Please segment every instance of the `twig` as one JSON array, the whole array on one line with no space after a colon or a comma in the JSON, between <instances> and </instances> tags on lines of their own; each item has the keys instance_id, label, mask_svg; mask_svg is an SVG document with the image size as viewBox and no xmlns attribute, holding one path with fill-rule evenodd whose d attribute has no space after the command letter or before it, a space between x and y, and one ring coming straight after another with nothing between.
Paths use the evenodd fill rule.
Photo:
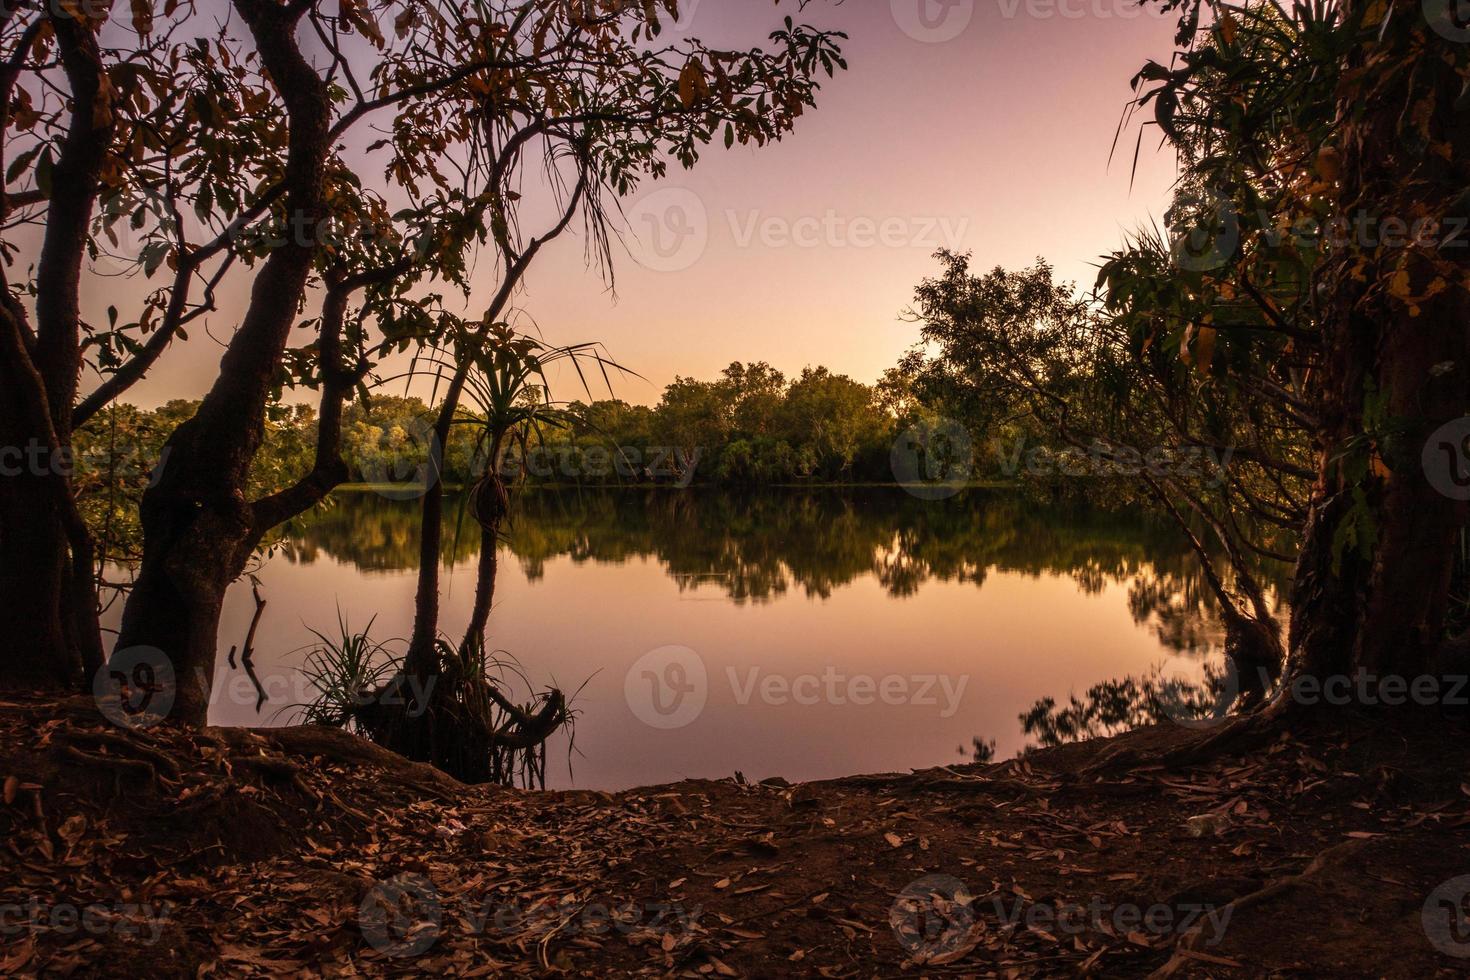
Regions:
<instances>
[{"instance_id":1,"label":"twig","mask_svg":"<svg viewBox=\"0 0 1470 980\"><path fill-rule=\"evenodd\" d=\"M267 603L260 595L260 581L252 575L252 592L255 604L255 610L240 653L240 661L257 692L256 710L258 715L268 697L254 669L253 659L255 635ZM237 669L235 659L236 647L232 646L228 655L228 662L231 669Z\"/></svg>"}]
</instances>

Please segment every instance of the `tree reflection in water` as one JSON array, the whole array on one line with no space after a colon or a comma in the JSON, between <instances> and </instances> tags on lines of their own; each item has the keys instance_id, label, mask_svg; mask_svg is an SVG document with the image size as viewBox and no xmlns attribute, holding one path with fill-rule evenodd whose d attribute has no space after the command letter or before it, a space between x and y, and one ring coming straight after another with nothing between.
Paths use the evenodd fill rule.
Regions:
<instances>
[{"instance_id":1,"label":"tree reflection in water","mask_svg":"<svg viewBox=\"0 0 1470 980\"><path fill-rule=\"evenodd\" d=\"M1018 493L971 489L944 501L920 500L896 488L780 489L741 494L704 490L528 490L518 498L505 545L531 582L542 578L547 561L564 557L578 563L621 563L636 559L656 560L682 590L718 589L734 603L765 603L795 590L819 600L862 577L873 576L895 599L914 595L929 581L984 584L991 571L1069 576L1084 593L1097 593L1109 584L1128 583L1130 612L1172 651L1217 654L1224 637L1213 595L1204 585L1195 559L1172 526L1139 513L1115 512L1081 504L1040 501ZM310 564L323 554L366 571L412 570L417 559L417 507L364 492L347 492L284 539L280 551L290 561ZM460 526L459 507L446 506L446 561L460 564L476 556L479 536Z\"/></svg>"}]
</instances>

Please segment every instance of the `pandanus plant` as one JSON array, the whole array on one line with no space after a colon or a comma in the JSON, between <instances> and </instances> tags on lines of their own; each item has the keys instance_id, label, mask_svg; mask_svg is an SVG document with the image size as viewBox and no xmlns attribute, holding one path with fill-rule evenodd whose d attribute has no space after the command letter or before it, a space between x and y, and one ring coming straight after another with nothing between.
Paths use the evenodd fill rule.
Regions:
<instances>
[{"instance_id":1,"label":"pandanus plant","mask_svg":"<svg viewBox=\"0 0 1470 980\"><path fill-rule=\"evenodd\" d=\"M483 641L494 594L497 565L497 548L509 513L511 488L506 481L506 456L512 450L519 450L522 459L532 443L542 440L547 429L568 427L572 420L565 409L551 399L548 370L559 363L575 370L584 391L592 395L586 369L595 368L611 395L612 387L609 371L632 374L608 358L599 344L589 343L555 347L499 323L490 332L489 341L476 350L463 394L467 409L458 422L477 428L476 457L484 467L464 500L468 511L480 528L481 540L475 598L463 643L469 649Z\"/></svg>"},{"instance_id":2,"label":"pandanus plant","mask_svg":"<svg viewBox=\"0 0 1470 980\"><path fill-rule=\"evenodd\" d=\"M464 508L480 528L481 542L474 603L464 637L456 647L438 628L439 519L443 485L433 478L425 494L421 533L420 585L414 633L399 670L376 703L359 712L358 719L373 740L407 756L429 762L467 782L508 782L518 774L524 779L545 779L545 742L573 718L565 696L555 688L538 694L529 704L518 705L506 697L494 672L505 664L487 649L485 634L494 597L498 546L510 509L510 490L504 473L507 453L518 446L522 451L548 428L568 426L571 416L550 397L549 369L558 363L573 368L590 398L587 368L595 367L611 392L610 370L632 374L606 357L599 344L553 347L501 323L480 323L466 330L468 340L426 358L452 380L435 431L437 448L445 445L451 424L477 429L476 455L484 467L465 498ZM434 464L442 471L442 456Z\"/></svg>"}]
</instances>

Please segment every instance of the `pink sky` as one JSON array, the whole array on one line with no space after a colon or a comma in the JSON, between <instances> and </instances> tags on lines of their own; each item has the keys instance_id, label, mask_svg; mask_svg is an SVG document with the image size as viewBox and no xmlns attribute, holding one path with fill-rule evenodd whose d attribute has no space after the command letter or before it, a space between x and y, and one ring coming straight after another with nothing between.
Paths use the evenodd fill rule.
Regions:
<instances>
[{"instance_id":1,"label":"pink sky","mask_svg":"<svg viewBox=\"0 0 1470 980\"><path fill-rule=\"evenodd\" d=\"M937 268L930 255L940 245L973 252L978 266L1022 266L1043 255L1063 276L1089 288L1096 256L1116 246L1127 231L1162 213L1175 166L1149 138L1131 191L1132 130L1111 165L1107 159L1132 74L1149 58L1168 59L1174 19L1116 0L850 0L839 7L819 0L801 18L848 33L849 71L826 83L817 108L784 143L760 149L710 149L696 168L643 187L625 206L638 236L618 251L616 298L583 262L583 242L571 235L546 250L529 277L519 305L552 343L602 340L616 359L649 379L620 382L619 397L651 403L676 374L710 379L732 360L766 360L790 374L817 363L870 383L916 340L916 328L899 320L918 282ZM221 308L127 397L142 406L203 393L249 286L240 280L223 291ZM682 28L722 46L755 44L792 5L756 0L686 0ZM114 279L89 298L95 304L122 286ZM488 272L469 309L494 288Z\"/></svg>"}]
</instances>

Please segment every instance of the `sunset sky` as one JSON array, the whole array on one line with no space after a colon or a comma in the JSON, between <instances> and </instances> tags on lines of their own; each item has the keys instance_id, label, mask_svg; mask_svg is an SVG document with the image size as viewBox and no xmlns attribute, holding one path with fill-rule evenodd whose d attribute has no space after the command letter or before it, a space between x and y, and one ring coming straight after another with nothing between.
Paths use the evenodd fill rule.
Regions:
<instances>
[{"instance_id":1,"label":"sunset sky","mask_svg":"<svg viewBox=\"0 0 1470 980\"><path fill-rule=\"evenodd\" d=\"M652 403L675 374L710 379L732 360L766 360L790 375L817 363L870 383L916 340L916 328L900 319L918 281L938 268L930 256L940 246L973 252L977 266L1020 266L1045 256L1064 277L1091 286L1096 256L1116 246L1127 231L1162 214L1175 166L1168 151L1156 152L1157 132L1147 131L1137 177L1130 186L1135 129L1128 131L1111 165L1108 156L1132 74L1149 58L1168 60L1174 19L1118 0L850 0L841 6L818 2L800 17L847 33L850 71L826 82L817 107L784 143L764 148L711 148L696 168L645 186L624 204L632 233L618 255L616 296L584 263L584 241L570 235L546 250L531 273L518 305L552 343L602 340L614 358L649 379L620 382L618 397ZM202 394L240 310L248 283L240 280L223 291L220 311L168 355L128 399L142 405ZM722 47L758 43L792 5L739 0L686 0L681 29ZM487 267L484 286L468 305L472 311L494 285ZM101 291L128 288L112 279Z\"/></svg>"}]
</instances>

